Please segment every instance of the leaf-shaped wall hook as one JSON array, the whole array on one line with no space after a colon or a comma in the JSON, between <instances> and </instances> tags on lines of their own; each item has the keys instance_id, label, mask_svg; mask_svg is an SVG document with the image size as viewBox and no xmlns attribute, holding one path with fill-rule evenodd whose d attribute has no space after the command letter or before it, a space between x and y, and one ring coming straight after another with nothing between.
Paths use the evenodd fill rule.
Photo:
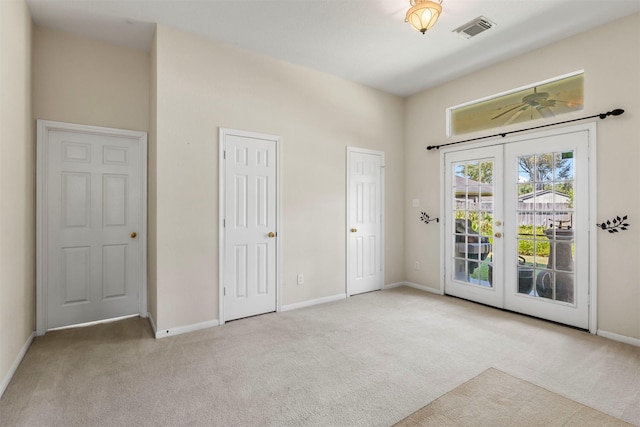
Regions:
<instances>
[{"instance_id":1,"label":"leaf-shaped wall hook","mask_svg":"<svg viewBox=\"0 0 640 427\"><path fill-rule=\"evenodd\" d=\"M620 231L624 231L628 230L629 224L627 221L628 219L628 215L624 215L623 217L617 216L611 220L609 220L597 225L603 230L605 230L612 234Z\"/></svg>"},{"instance_id":2,"label":"leaf-shaped wall hook","mask_svg":"<svg viewBox=\"0 0 640 427\"><path fill-rule=\"evenodd\" d=\"M424 212L421 212L420 219L422 221L428 224L433 221L439 222L439 218L430 218L429 215Z\"/></svg>"}]
</instances>

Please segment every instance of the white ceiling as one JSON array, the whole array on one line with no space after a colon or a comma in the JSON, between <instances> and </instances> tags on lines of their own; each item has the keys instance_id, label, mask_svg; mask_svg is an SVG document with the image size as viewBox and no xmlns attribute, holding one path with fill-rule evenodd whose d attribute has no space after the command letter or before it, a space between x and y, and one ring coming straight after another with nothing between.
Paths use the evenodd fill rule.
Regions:
<instances>
[{"instance_id":1,"label":"white ceiling","mask_svg":"<svg viewBox=\"0 0 640 427\"><path fill-rule=\"evenodd\" d=\"M156 23L168 25L282 60L328 73L400 96L407 96L511 57L640 11L640 0L443 0L443 14L434 28L422 36L403 21L410 0L27 0L34 22L39 25L143 50L149 49ZM451 31L481 14L497 24L494 28L470 39L465 39Z\"/></svg>"}]
</instances>

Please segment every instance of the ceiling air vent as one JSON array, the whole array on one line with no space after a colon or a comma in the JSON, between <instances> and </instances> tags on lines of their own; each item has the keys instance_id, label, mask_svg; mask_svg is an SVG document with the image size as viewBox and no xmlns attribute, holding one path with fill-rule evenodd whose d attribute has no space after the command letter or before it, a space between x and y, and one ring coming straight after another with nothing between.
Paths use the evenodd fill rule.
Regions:
<instances>
[{"instance_id":1,"label":"ceiling air vent","mask_svg":"<svg viewBox=\"0 0 640 427\"><path fill-rule=\"evenodd\" d=\"M463 37L468 39L477 35L497 25L485 17L481 16L453 30L453 32L460 34Z\"/></svg>"}]
</instances>

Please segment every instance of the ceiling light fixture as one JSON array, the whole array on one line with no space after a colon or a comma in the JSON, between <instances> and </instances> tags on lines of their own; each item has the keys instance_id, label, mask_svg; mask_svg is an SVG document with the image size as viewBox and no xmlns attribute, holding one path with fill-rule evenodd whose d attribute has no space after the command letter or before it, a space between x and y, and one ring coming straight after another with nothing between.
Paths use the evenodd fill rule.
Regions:
<instances>
[{"instance_id":1,"label":"ceiling light fixture","mask_svg":"<svg viewBox=\"0 0 640 427\"><path fill-rule=\"evenodd\" d=\"M428 30L434 26L442 11L442 7L441 6L442 0L409 0L411 7L407 12L405 22L410 23L412 27L423 34Z\"/></svg>"}]
</instances>

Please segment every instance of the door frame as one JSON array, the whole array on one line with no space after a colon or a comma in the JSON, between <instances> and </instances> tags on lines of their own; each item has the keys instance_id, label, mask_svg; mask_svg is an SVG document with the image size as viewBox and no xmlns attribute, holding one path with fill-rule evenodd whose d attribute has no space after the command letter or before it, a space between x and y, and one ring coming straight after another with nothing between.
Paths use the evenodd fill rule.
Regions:
<instances>
[{"instance_id":1,"label":"door frame","mask_svg":"<svg viewBox=\"0 0 640 427\"><path fill-rule=\"evenodd\" d=\"M445 154L458 151L482 148L494 145L504 145L516 142L541 138L545 138L565 134L586 131L588 135L588 157L589 172L587 178L589 185L589 210L587 214L589 225L588 239L589 255L588 279L589 283L589 333L597 334L597 292L598 288L597 273L597 190L597 122L591 122L583 124L567 126L545 131L536 132L477 142L467 143L461 146L454 146L440 150L440 217L442 221L440 228L440 293L444 295L446 274L445 266L446 254L444 248L444 244L446 236L446 227L445 184L446 165L445 160Z\"/></svg>"},{"instance_id":2,"label":"door frame","mask_svg":"<svg viewBox=\"0 0 640 427\"><path fill-rule=\"evenodd\" d=\"M121 137L137 140L140 144L140 162L139 166L141 187L140 214L141 225L139 236L141 241L140 250L141 269L138 293L139 297L138 308L140 317L146 318L148 314L147 254L147 132L45 120L37 119L36 161L36 335L40 336L45 334L48 328L47 308L48 272L48 256L47 252L48 242L47 213L48 193L46 182L48 170L48 135L50 131L57 131L87 133L95 135Z\"/></svg>"},{"instance_id":3,"label":"door frame","mask_svg":"<svg viewBox=\"0 0 640 427\"><path fill-rule=\"evenodd\" d=\"M345 193L346 199L345 222L345 290L347 298L352 295L349 282L349 223L350 219L349 216L351 207L350 196L350 187L351 181L350 176L350 163L349 161L351 153L357 153L377 155L381 157L380 186L380 242L381 284L381 289L384 289L385 275L385 196L385 152L374 150L355 147L347 146L345 159L346 181Z\"/></svg>"},{"instance_id":4,"label":"door frame","mask_svg":"<svg viewBox=\"0 0 640 427\"><path fill-rule=\"evenodd\" d=\"M276 286L275 290L276 296L276 312L281 312L281 285L282 259L281 255L282 251L282 239L283 235L281 225L281 169L281 149L282 137L273 135L227 128L219 127L218 149L219 169L219 180L218 201L219 205L218 222L218 288L219 310L218 321L219 325L225 325L224 307L225 247L226 230L224 222L225 220L225 201L226 197L225 174L226 170L225 157L225 135L235 135L248 138L263 139L275 141L276 151L276 232L277 236L276 243Z\"/></svg>"}]
</instances>

